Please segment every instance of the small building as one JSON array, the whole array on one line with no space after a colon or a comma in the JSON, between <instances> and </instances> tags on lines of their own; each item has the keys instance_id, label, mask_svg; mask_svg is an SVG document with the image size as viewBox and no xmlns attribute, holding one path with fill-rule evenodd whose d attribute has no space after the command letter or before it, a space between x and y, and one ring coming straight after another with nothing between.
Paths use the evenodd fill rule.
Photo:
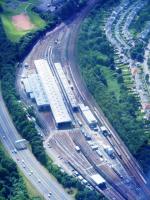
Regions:
<instances>
[{"instance_id":1,"label":"small building","mask_svg":"<svg viewBox=\"0 0 150 200\"><path fill-rule=\"evenodd\" d=\"M34 92L30 93L30 99L33 101L35 101L35 98L33 93Z\"/></svg>"},{"instance_id":2,"label":"small building","mask_svg":"<svg viewBox=\"0 0 150 200\"><path fill-rule=\"evenodd\" d=\"M28 144L27 140L23 139L20 139L15 141L15 146L17 150L22 150L27 148L27 144Z\"/></svg>"},{"instance_id":3,"label":"small building","mask_svg":"<svg viewBox=\"0 0 150 200\"><path fill-rule=\"evenodd\" d=\"M80 152L80 147L79 146L75 146L75 150L78 152Z\"/></svg>"},{"instance_id":4,"label":"small building","mask_svg":"<svg viewBox=\"0 0 150 200\"><path fill-rule=\"evenodd\" d=\"M85 132L83 132L84 135L86 140L91 140L91 135L89 133Z\"/></svg>"},{"instance_id":5,"label":"small building","mask_svg":"<svg viewBox=\"0 0 150 200\"><path fill-rule=\"evenodd\" d=\"M92 145L91 147L93 151L98 150L98 145Z\"/></svg>"},{"instance_id":6,"label":"small building","mask_svg":"<svg viewBox=\"0 0 150 200\"><path fill-rule=\"evenodd\" d=\"M85 104L80 104L79 106L82 114L84 118L88 124L90 128L92 128L96 127L98 123L97 120L91 111L89 107L84 105Z\"/></svg>"},{"instance_id":7,"label":"small building","mask_svg":"<svg viewBox=\"0 0 150 200\"><path fill-rule=\"evenodd\" d=\"M104 148L104 149L108 156L109 156L113 159L115 159L115 154L114 149L113 149L109 146L107 147Z\"/></svg>"},{"instance_id":8,"label":"small building","mask_svg":"<svg viewBox=\"0 0 150 200\"><path fill-rule=\"evenodd\" d=\"M99 174L95 174L90 177L92 180L98 187L102 189L106 189L106 182L104 178Z\"/></svg>"},{"instance_id":9,"label":"small building","mask_svg":"<svg viewBox=\"0 0 150 200\"><path fill-rule=\"evenodd\" d=\"M95 144L95 142L91 140L89 141L87 141L90 146L96 145Z\"/></svg>"},{"instance_id":10,"label":"small building","mask_svg":"<svg viewBox=\"0 0 150 200\"><path fill-rule=\"evenodd\" d=\"M35 99L35 101L37 105L39 111L45 111L50 110L50 105L48 101L47 97L45 93L39 78L38 74L31 74L28 78L28 80L29 84L32 89L32 93L30 94L30 98L33 99Z\"/></svg>"},{"instance_id":11,"label":"small building","mask_svg":"<svg viewBox=\"0 0 150 200\"><path fill-rule=\"evenodd\" d=\"M84 178L80 175L79 174L78 178L81 182L83 179Z\"/></svg>"},{"instance_id":12,"label":"small building","mask_svg":"<svg viewBox=\"0 0 150 200\"><path fill-rule=\"evenodd\" d=\"M28 97L30 96L30 93L32 93L32 90L29 83L28 78L24 78L23 80L22 78L22 82L24 86L24 89Z\"/></svg>"}]
</instances>

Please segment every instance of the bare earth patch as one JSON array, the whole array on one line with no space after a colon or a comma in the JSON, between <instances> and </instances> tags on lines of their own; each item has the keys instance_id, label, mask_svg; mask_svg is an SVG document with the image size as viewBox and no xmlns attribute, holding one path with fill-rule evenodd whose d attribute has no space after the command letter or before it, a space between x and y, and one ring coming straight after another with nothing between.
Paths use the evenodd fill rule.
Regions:
<instances>
[{"instance_id":1,"label":"bare earth patch","mask_svg":"<svg viewBox=\"0 0 150 200\"><path fill-rule=\"evenodd\" d=\"M18 30L26 30L24 31L30 30L36 27L34 26L36 25L32 24L32 22L30 20L29 16L28 16L25 14L22 14L18 15L12 16L12 21L15 26Z\"/></svg>"}]
</instances>

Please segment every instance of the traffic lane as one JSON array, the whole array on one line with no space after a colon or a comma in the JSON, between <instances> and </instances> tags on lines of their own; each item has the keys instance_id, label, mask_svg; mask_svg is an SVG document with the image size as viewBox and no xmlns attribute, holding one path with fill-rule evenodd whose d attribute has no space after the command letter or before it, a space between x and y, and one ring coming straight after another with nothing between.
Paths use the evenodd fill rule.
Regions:
<instances>
[{"instance_id":1,"label":"traffic lane","mask_svg":"<svg viewBox=\"0 0 150 200\"><path fill-rule=\"evenodd\" d=\"M13 158L17 158L14 160L18 163L21 163L22 162L21 166L20 166L23 171L29 171L26 169L32 169L36 175L35 181L34 181L31 179L35 186L36 184L37 186L37 179L42 180L43 184L43 188L42 191L40 187L39 187L41 191L44 196L48 194L48 192L52 189L54 192L53 198L57 200L62 199L62 198L67 200L68 199L72 199L69 197L64 195L62 189L59 193L57 190L58 190L58 187L55 187L50 180L48 173L44 175L43 175L41 170L39 169L42 168L38 165L40 165L36 160L29 150L18 151L18 153L11 153L15 150L14 141L11 140L10 133L8 127L6 127L5 123L1 120L0 126L1 132L2 134L0 135L7 149L10 153ZM47 188L44 187L47 185ZM27 175L28 176L29 176L28 172ZM3 138L4 136L5 138L5 139ZM59 195L59 196L57 195L58 193ZM22 161L23 159L23 163ZM19 161L20 159L20 162ZM43 169L44 171L44 168Z\"/></svg>"},{"instance_id":2,"label":"traffic lane","mask_svg":"<svg viewBox=\"0 0 150 200\"><path fill-rule=\"evenodd\" d=\"M5 131L4 131L2 126L0 124L0 129L2 134L0 134L0 138L6 149L12 158L17 164L19 167L22 172L23 170L23 172L29 180L30 181L31 181L34 186L36 186L42 195L44 195L47 191L44 190L44 186L42 190L41 187L37 187L36 183L36 179L38 178L33 179L33 177L31 178L28 177L28 170L27 168L29 167L23 167L26 166L22 163L21 165L21 162L18 162L24 159L24 156L22 155L18 152L19 153L14 153L14 151L15 147L13 142L11 140L7 134L5 134ZM5 139L4 137L5 135Z\"/></svg>"},{"instance_id":3,"label":"traffic lane","mask_svg":"<svg viewBox=\"0 0 150 200\"><path fill-rule=\"evenodd\" d=\"M29 156L30 151L29 150L25 150L24 154L26 155L26 160L29 161L27 160L31 158L30 163L31 166L35 165L36 168L38 172L38 174L42 175L43 178L44 176L44 181L47 185L48 186L49 184L50 188L50 189L52 192L53 194L53 190L56 197L57 196L57 199L65 199L63 200L73 199L70 196L65 193L64 193L63 189L64 190L62 186L57 182L57 186L56 187L54 183L53 185L53 181L57 181L56 180L53 176L50 176L47 170L43 167L42 166L40 167L39 168L40 163L35 159L33 155L31 155ZM44 169L41 170L41 167ZM57 191L57 195L56 192L55 191ZM58 189L59 187L59 191ZM42 180L41 181L42 183Z\"/></svg>"},{"instance_id":4,"label":"traffic lane","mask_svg":"<svg viewBox=\"0 0 150 200\"><path fill-rule=\"evenodd\" d=\"M60 194L57 194L57 190L55 190L53 189L53 185L50 178L49 177L48 182L45 176L41 170L40 171L39 163L35 162L35 158L31 156L30 157L30 152L29 150L26 150L16 153L21 155L22 160L21 160L17 162L26 167L23 169L27 171L27 175L33 182L32 178L34 178L34 184L35 184L40 188L42 193L45 198L48 198L48 196L50 192L52 193L52 197L50 198L57 200L61 199L60 196ZM48 174L47 177L49 176Z\"/></svg>"},{"instance_id":5,"label":"traffic lane","mask_svg":"<svg viewBox=\"0 0 150 200\"><path fill-rule=\"evenodd\" d=\"M43 179L41 179L41 174L40 176L34 166L31 166L29 161L26 161L26 157L22 154L20 153L22 152L19 152L16 154L17 164L23 171L25 175L29 180L38 190L46 200L48 198L48 194L50 190L49 191L47 187L46 186L45 184L46 183L39 181ZM33 173L31 172L32 170L33 172ZM58 199L56 198L55 198L56 200Z\"/></svg>"},{"instance_id":6,"label":"traffic lane","mask_svg":"<svg viewBox=\"0 0 150 200\"><path fill-rule=\"evenodd\" d=\"M48 186L47 188L46 186L45 180L42 179L41 172L39 176L39 170L35 169L37 168L37 165L34 164L34 161L31 166L31 160L32 162L33 158L31 159L27 159L27 155L26 157L24 151L17 151L15 154L14 151L15 147L13 142L10 140L9 136L5 134L2 127L0 127L2 135L0 135L3 140L3 142L6 148L10 154L11 156L18 165L23 172L24 170L24 172L28 178L39 191L39 188L41 192L40 192L43 196L47 197L47 195L49 192L51 188L50 185L46 185ZM30 175L31 171L34 171L34 177L33 175L30 179ZM59 199L58 196L57 197L55 193L53 198L56 200ZM41 182L40 186L38 180L42 180L42 184ZM28 152L27 154L29 157L30 152ZM3 139L3 136L5 136L5 139ZM41 187L42 185L42 189ZM13 151L13 154L12 152Z\"/></svg>"},{"instance_id":7,"label":"traffic lane","mask_svg":"<svg viewBox=\"0 0 150 200\"><path fill-rule=\"evenodd\" d=\"M4 131L9 139L10 139L12 144L11 147L11 148L15 148L15 146L13 146L14 143L17 138L18 140L18 134L15 128L14 127L12 122L10 118L9 119L9 115L7 119L8 112L7 114L7 110L4 114L5 106L5 105L1 106L0 107L0 116L1 126ZM56 190L60 189L60 187L58 183L57 182L57 187L52 186L54 187L54 188L60 196L60 200L61 198L66 199L70 199L72 198L68 195L67 194L65 195L63 190L62 188L60 192ZM32 164L34 167L36 171L37 162L36 165L33 163L37 161L36 160L33 155L32 155L30 151L29 150L27 155L26 153L26 157L28 157L28 163L32 163ZM47 173L44 178L48 184L49 184L48 178L49 180L49 176ZM38 172L40 170L42 174L40 163L37 169ZM34 161L34 162L32 162L33 159ZM29 158L32 157L32 159ZM20 136L19 139L21 138ZM44 167L43 170L44 172ZM58 197L57 199L59 199ZM2 102L2 99L1 100Z\"/></svg>"},{"instance_id":8,"label":"traffic lane","mask_svg":"<svg viewBox=\"0 0 150 200\"><path fill-rule=\"evenodd\" d=\"M18 165L21 170L24 171L24 172L28 178L33 184L34 185L36 185L37 179L38 176L30 178L28 177L29 175L29 170L31 167L29 166L31 162L31 160L30 160L25 164L23 160L27 159L26 158L24 155L24 152L16 152L15 154L14 150L15 148L13 140L12 142L10 136L8 134L7 130L4 128L7 128L2 126L2 121L1 121L0 125L1 135L0 133L1 140L3 143L5 147L10 154L13 159ZM46 193L50 190L46 190L44 189L45 185L41 190L41 185L40 187L35 187L39 189L40 189L41 192L39 192L43 195L48 194ZM34 168L35 173L36 171L35 172L36 169ZM57 200L57 198L55 199Z\"/></svg>"}]
</instances>

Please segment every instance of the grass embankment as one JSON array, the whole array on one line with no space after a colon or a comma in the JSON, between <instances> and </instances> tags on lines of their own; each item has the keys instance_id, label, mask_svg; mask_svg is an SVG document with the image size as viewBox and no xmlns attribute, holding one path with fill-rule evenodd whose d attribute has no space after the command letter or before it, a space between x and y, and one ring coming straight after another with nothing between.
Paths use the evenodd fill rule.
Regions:
<instances>
[{"instance_id":1,"label":"grass embankment","mask_svg":"<svg viewBox=\"0 0 150 200\"><path fill-rule=\"evenodd\" d=\"M37 5L37 1L29 0L31 1L25 2L20 2L17 0L16 0L12 3L0 2L0 6L1 5L3 10L0 14L1 19L7 36L11 41L15 42L19 41L21 37L27 34L27 33L34 32L39 29L41 29L46 26L46 22L42 19L40 17L38 14L32 11L32 7L36 5ZM30 17L29 18L31 22L34 26L34 28L27 30L17 29L15 25L13 24L12 17L16 15L22 14L23 13ZM16 7L15 9L13 5L13 3Z\"/></svg>"},{"instance_id":2,"label":"grass embankment","mask_svg":"<svg viewBox=\"0 0 150 200\"><path fill-rule=\"evenodd\" d=\"M145 172L147 172L150 168L150 152L149 148L150 138L150 127L145 124L149 122L143 120L138 96L134 94L133 87L134 89L133 80L128 66L121 63L118 64L118 60L117 56L107 40L105 35L103 26L104 20L110 12L110 6L106 5L103 9L98 6L92 11L88 18L85 19L80 31L78 42L78 58L81 71L84 79L86 83L89 90L95 98L97 102L100 106L105 114L108 118L133 155L137 157L139 162L141 163ZM146 154L143 153L145 150Z\"/></svg>"},{"instance_id":3,"label":"grass embankment","mask_svg":"<svg viewBox=\"0 0 150 200\"><path fill-rule=\"evenodd\" d=\"M24 175L20 170L18 167L18 173L21 178L22 178L24 185L25 183L26 190L28 194L30 199L35 200L44 200L43 196L42 198L41 196L35 188ZM0 143L0 152L3 152L4 157L5 157L11 160L11 158L9 154L1 142Z\"/></svg>"},{"instance_id":4,"label":"grass embankment","mask_svg":"<svg viewBox=\"0 0 150 200\"><path fill-rule=\"evenodd\" d=\"M27 191L29 195L30 199L35 200L44 200L44 199L38 192L28 179L24 176L24 175L21 171L19 172L22 177L24 182L27 189Z\"/></svg>"},{"instance_id":5,"label":"grass embankment","mask_svg":"<svg viewBox=\"0 0 150 200\"><path fill-rule=\"evenodd\" d=\"M17 167L15 162L11 159L8 153L2 145L0 142L0 199L3 200L7 199L8 200L17 200L15 199L27 200L25 199L31 200L31 198L29 196L25 183L22 178L22 177L19 173L19 171Z\"/></svg>"}]
</instances>

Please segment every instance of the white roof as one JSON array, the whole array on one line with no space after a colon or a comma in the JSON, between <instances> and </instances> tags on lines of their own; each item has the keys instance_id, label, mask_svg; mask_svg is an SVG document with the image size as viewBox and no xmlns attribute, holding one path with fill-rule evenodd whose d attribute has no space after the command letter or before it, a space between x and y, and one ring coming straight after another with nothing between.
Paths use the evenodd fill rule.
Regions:
<instances>
[{"instance_id":1,"label":"white roof","mask_svg":"<svg viewBox=\"0 0 150 200\"><path fill-rule=\"evenodd\" d=\"M92 141L88 141L88 144L91 146L95 145L95 142L91 140Z\"/></svg>"},{"instance_id":2,"label":"white roof","mask_svg":"<svg viewBox=\"0 0 150 200\"><path fill-rule=\"evenodd\" d=\"M78 176L79 180L83 180L83 177L80 175Z\"/></svg>"},{"instance_id":3,"label":"white roof","mask_svg":"<svg viewBox=\"0 0 150 200\"><path fill-rule=\"evenodd\" d=\"M91 176L91 179L98 185L105 182L104 178L98 174L95 174Z\"/></svg>"},{"instance_id":4,"label":"white roof","mask_svg":"<svg viewBox=\"0 0 150 200\"><path fill-rule=\"evenodd\" d=\"M83 105L85 104L80 104L80 108L84 116L89 124L96 123L97 123L97 121L95 117L89 108L90 107Z\"/></svg>"},{"instance_id":5,"label":"white roof","mask_svg":"<svg viewBox=\"0 0 150 200\"><path fill-rule=\"evenodd\" d=\"M31 87L30 86L27 78L23 78L25 79L22 79L26 93L31 93L32 91Z\"/></svg>"},{"instance_id":6,"label":"white roof","mask_svg":"<svg viewBox=\"0 0 150 200\"><path fill-rule=\"evenodd\" d=\"M87 110L82 113L86 116L86 118L89 123L89 124L94 122L95 124L97 121L94 116L90 110Z\"/></svg>"},{"instance_id":7,"label":"white roof","mask_svg":"<svg viewBox=\"0 0 150 200\"><path fill-rule=\"evenodd\" d=\"M35 99L33 92L30 93L30 98L33 99Z\"/></svg>"},{"instance_id":8,"label":"white roof","mask_svg":"<svg viewBox=\"0 0 150 200\"><path fill-rule=\"evenodd\" d=\"M77 102L74 94L69 83L65 74L60 63L54 63L55 66L59 76L62 82L62 83L67 95L72 107L73 108L77 107Z\"/></svg>"},{"instance_id":9,"label":"white roof","mask_svg":"<svg viewBox=\"0 0 150 200\"><path fill-rule=\"evenodd\" d=\"M36 60L34 61L39 77L44 89L48 99L55 121L57 124L67 122L71 122L71 119L68 112L59 89L55 79L50 69L49 65L47 61L43 59L39 59L41 60Z\"/></svg>"},{"instance_id":10,"label":"white roof","mask_svg":"<svg viewBox=\"0 0 150 200\"><path fill-rule=\"evenodd\" d=\"M28 78L29 83L31 88L32 88L32 91L35 99L38 106L49 105L49 102L45 93L42 85L40 81L40 79L38 75L39 74L31 74Z\"/></svg>"},{"instance_id":11,"label":"white roof","mask_svg":"<svg viewBox=\"0 0 150 200\"><path fill-rule=\"evenodd\" d=\"M103 131L107 131L106 127L105 126L101 126L100 129Z\"/></svg>"}]
</instances>

